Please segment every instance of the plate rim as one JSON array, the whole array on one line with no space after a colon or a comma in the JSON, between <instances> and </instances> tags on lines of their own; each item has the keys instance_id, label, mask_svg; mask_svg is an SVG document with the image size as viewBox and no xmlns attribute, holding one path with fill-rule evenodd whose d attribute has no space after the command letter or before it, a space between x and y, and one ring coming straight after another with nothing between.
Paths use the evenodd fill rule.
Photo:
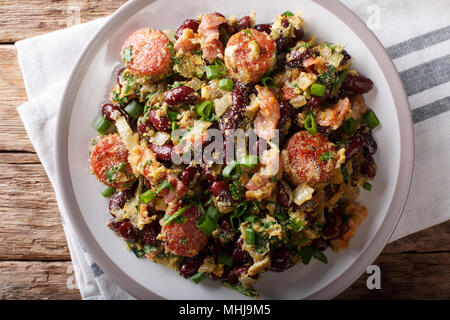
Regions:
<instances>
[{"instance_id":1,"label":"plate rim","mask_svg":"<svg viewBox=\"0 0 450 320\"><path fill-rule=\"evenodd\" d=\"M332 299L352 284L377 257L385 246L394 230L403 212L411 184L414 161L414 147L413 124L408 100L403 83L391 59L379 40L360 18L339 1L315 0L309 0L323 7L338 18L354 32L367 47L374 57L390 89L399 121L399 129L401 145L400 154L400 166L398 172L398 176L394 191L396 198L390 205L385 218L375 236L371 242L350 267L324 287L303 299ZM156 293L146 288L134 280L119 268L104 251L83 220L78 218L82 214L75 198L69 170L67 141L68 137L68 128L67 124L70 120L73 109L73 102L76 94L72 87L79 86L83 73L89 68L88 58L97 53L94 49L97 43L115 31L115 26L119 25L131 16L157 0L131 0L118 9L96 33L87 44L78 58L71 72L64 90L61 102L59 110L57 118L55 151L56 165L56 181L61 191L60 196L62 201L59 205L65 210L71 226L74 230L82 244L102 270L107 274L110 279L135 298L140 299L165 299Z\"/></svg>"}]
</instances>

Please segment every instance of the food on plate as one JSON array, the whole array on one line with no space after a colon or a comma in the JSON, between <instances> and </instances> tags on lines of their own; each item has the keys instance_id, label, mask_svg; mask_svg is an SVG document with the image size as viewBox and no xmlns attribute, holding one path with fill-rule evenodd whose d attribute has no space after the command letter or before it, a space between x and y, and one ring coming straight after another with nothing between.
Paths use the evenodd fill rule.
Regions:
<instances>
[{"instance_id":1,"label":"food on plate","mask_svg":"<svg viewBox=\"0 0 450 320\"><path fill-rule=\"evenodd\" d=\"M362 188L370 192L377 168L374 156L378 148L371 131L381 125L374 111L366 104L364 96L374 85L371 80L352 69L353 57L339 44L323 41L305 33L306 24L301 15L287 11L278 15L273 23L255 24L255 14L240 18L228 17L216 12L185 20L175 32L145 28L135 31L124 42L121 53L124 66L117 74L109 101L100 107L101 115L93 124L99 135L92 140L89 159L91 171L106 188L101 194L109 199L109 227L127 243L129 249L139 258L143 257L179 271L182 276L198 283L205 278L221 281L226 286L252 297L259 296L254 286L258 278L267 271L282 272L299 263L308 264L312 258L328 263L324 252L329 248L336 252L347 247L357 228L367 215L367 209L356 201Z\"/></svg>"}]
</instances>

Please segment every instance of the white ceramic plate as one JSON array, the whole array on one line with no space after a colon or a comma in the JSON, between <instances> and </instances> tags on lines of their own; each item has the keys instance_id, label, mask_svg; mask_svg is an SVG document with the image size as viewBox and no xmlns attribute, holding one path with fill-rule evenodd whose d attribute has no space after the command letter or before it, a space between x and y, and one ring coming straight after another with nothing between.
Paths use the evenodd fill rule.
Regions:
<instances>
[{"instance_id":1,"label":"white ceramic plate","mask_svg":"<svg viewBox=\"0 0 450 320\"><path fill-rule=\"evenodd\" d=\"M120 52L123 41L135 30L142 27L149 27L161 29L175 29L187 18L196 17L200 14L217 11L227 15L243 16L256 11L258 23L273 21L277 14L286 11L302 11L307 24L307 35L316 35L321 39L344 44L355 60L354 68L371 78L375 84L375 89L367 96L367 104L376 111L382 125L373 132L380 148L375 157L378 165L378 174L371 192L362 191L359 201L368 207L369 214L352 239L349 249L337 254L327 251L328 265L313 260L309 266L298 265L283 273L265 273L256 286L262 298L275 299L332 298L356 280L376 257L387 242L401 214L409 188L413 165L413 145L412 124L407 98L398 74L385 50L363 22L338 1L314 0L282 0L272 1L250 0L203 1L151 0L129 2L115 13L84 50L71 75L66 88L58 121L56 154L58 178L66 211L72 224L84 246L97 263L111 279L137 298L199 299L243 299L242 295L224 287L220 283L207 280L198 285L181 277L175 272L153 262L136 258L133 253L125 249L124 243L104 225L108 217L107 202L100 194L102 187L88 171L88 148L90 141L96 134L91 125L98 115L99 106L107 100L121 62Z\"/></svg>"}]
</instances>

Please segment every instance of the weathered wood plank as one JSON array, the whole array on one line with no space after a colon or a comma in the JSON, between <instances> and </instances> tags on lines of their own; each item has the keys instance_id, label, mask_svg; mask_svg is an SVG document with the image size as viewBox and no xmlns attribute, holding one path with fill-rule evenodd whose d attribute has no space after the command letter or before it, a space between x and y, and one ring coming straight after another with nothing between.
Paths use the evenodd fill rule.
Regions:
<instances>
[{"instance_id":1,"label":"weathered wood plank","mask_svg":"<svg viewBox=\"0 0 450 320\"><path fill-rule=\"evenodd\" d=\"M127 1L125 0L98 0L94 1L90 0L36 0L30 1L22 0L16 1L0 0L0 43L13 42L46 33L67 27L77 23L83 23L91 20L109 15Z\"/></svg>"},{"instance_id":2,"label":"weathered wood plank","mask_svg":"<svg viewBox=\"0 0 450 320\"><path fill-rule=\"evenodd\" d=\"M433 253L429 254L401 254L397 256L391 255L381 255L375 263L381 267L381 290L368 290L366 286L367 275L364 275L348 289L337 298L340 299L450 299L450 293L448 289L450 285L450 253ZM0 264L0 299L80 299L79 293L75 288L73 273L70 262L30 262L4 261Z\"/></svg>"},{"instance_id":3,"label":"weathered wood plank","mask_svg":"<svg viewBox=\"0 0 450 320\"><path fill-rule=\"evenodd\" d=\"M64 299L81 299L79 291L76 285L71 262L30 262L2 261L0 264L0 299L4 300L21 299L36 299L40 300L55 299L61 300Z\"/></svg>"},{"instance_id":4,"label":"weathered wood plank","mask_svg":"<svg viewBox=\"0 0 450 320\"><path fill-rule=\"evenodd\" d=\"M362 275L353 285L336 298L339 299L450 299L450 252L444 252L440 253L419 253L383 254L373 263L380 267L381 271L381 290L371 290L367 289L366 283L368 276L367 274Z\"/></svg>"},{"instance_id":5,"label":"weathered wood plank","mask_svg":"<svg viewBox=\"0 0 450 320\"><path fill-rule=\"evenodd\" d=\"M18 113L16 109L19 105L27 101L26 94L20 68L17 59L17 53L14 45L1 45L0 48L0 130L0 150L31 151L35 151L29 140Z\"/></svg>"},{"instance_id":6,"label":"weathered wood plank","mask_svg":"<svg viewBox=\"0 0 450 320\"><path fill-rule=\"evenodd\" d=\"M54 194L52 187L40 163L36 164L37 156L32 154L1 154L0 160L0 215L2 223L0 225L0 260L70 260L66 240L63 232ZM16 161L21 164L6 163Z\"/></svg>"}]
</instances>

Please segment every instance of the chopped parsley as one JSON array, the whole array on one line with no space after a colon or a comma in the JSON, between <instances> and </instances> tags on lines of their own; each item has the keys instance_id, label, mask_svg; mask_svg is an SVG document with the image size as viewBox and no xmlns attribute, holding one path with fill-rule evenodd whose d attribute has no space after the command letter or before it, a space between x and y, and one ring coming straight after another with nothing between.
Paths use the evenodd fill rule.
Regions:
<instances>
[{"instance_id":1,"label":"chopped parsley","mask_svg":"<svg viewBox=\"0 0 450 320\"><path fill-rule=\"evenodd\" d=\"M124 172L126 165L125 161L124 163L123 161L122 163L116 166L114 166L108 169L105 173L106 178L108 182L109 183L113 183L116 181L118 173L119 172L121 171Z\"/></svg>"},{"instance_id":2,"label":"chopped parsley","mask_svg":"<svg viewBox=\"0 0 450 320\"><path fill-rule=\"evenodd\" d=\"M327 150L326 152L322 153L318 159L320 161L327 161L332 160L334 159L334 155L331 150Z\"/></svg>"},{"instance_id":3,"label":"chopped parsley","mask_svg":"<svg viewBox=\"0 0 450 320\"><path fill-rule=\"evenodd\" d=\"M242 32L246 33L247 37L250 38L252 37L252 34L250 30L248 29L243 29Z\"/></svg>"},{"instance_id":4,"label":"chopped parsley","mask_svg":"<svg viewBox=\"0 0 450 320\"><path fill-rule=\"evenodd\" d=\"M344 166L341 167L341 172L343 175L344 180L345 184L348 184L350 180L351 177L346 167Z\"/></svg>"},{"instance_id":5,"label":"chopped parsley","mask_svg":"<svg viewBox=\"0 0 450 320\"><path fill-rule=\"evenodd\" d=\"M124 61L124 62L128 63L132 61L132 53L131 46L127 46L129 47L124 48L122 52L122 57Z\"/></svg>"}]
</instances>

